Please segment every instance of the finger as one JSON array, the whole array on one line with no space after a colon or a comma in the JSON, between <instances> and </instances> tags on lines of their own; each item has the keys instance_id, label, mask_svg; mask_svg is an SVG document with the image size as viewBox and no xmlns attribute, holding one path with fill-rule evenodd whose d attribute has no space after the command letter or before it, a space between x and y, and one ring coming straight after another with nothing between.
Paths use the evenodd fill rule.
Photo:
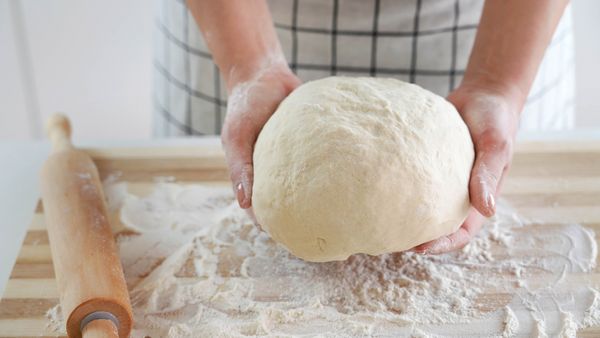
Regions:
<instances>
[{"instance_id":1,"label":"finger","mask_svg":"<svg viewBox=\"0 0 600 338\"><path fill-rule=\"evenodd\" d=\"M251 207L247 209L246 208L246 212L249 217L255 226L257 226L261 231L263 230L261 225L259 224L257 220L254 212L252 207Z\"/></svg>"},{"instance_id":2,"label":"finger","mask_svg":"<svg viewBox=\"0 0 600 338\"><path fill-rule=\"evenodd\" d=\"M470 199L472 205L484 216L489 217L495 213L496 205L495 199L500 181L506 168L507 162L503 152L497 151L488 152L484 151L478 151L472 171L469 185Z\"/></svg>"},{"instance_id":3,"label":"finger","mask_svg":"<svg viewBox=\"0 0 600 338\"><path fill-rule=\"evenodd\" d=\"M254 137L244 137L241 135L250 134L242 128L231 128L222 134L226 157L230 173L230 177L237 200L241 208L246 209L251 207L252 188L253 180L253 164L252 160Z\"/></svg>"},{"instance_id":4,"label":"finger","mask_svg":"<svg viewBox=\"0 0 600 338\"><path fill-rule=\"evenodd\" d=\"M246 209L251 207L252 188L253 178L253 174L252 153L241 149L229 152L228 160L230 171L230 177L233 185L237 200L241 208Z\"/></svg>"},{"instance_id":5,"label":"finger","mask_svg":"<svg viewBox=\"0 0 600 338\"><path fill-rule=\"evenodd\" d=\"M459 229L455 232L451 234L422 244L412 249L414 252L425 254L440 254L460 249L466 245L479 231L483 223L484 218L476 209L472 208L468 216Z\"/></svg>"}]
</instances>

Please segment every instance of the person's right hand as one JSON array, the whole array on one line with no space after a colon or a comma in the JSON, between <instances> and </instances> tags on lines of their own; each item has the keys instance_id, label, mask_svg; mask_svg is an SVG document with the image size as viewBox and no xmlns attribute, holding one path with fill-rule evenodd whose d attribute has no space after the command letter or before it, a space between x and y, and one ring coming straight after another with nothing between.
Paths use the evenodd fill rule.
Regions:
<instances>
[{"instance_id":1,"label":"person's right hand","mask_svg":"<svg viewBox=\"0 0 600 338\"><path fill-rule=\"evenodd\" d=\"M232 183L237 200L241 208L246 209L250 208L252 204L253 166L253 153L254 145L260 132L267 121L277 108L281 101L297 87L302 83L289 68L285 62L268 63L268 64L255 71L236 80L231 87L227 108L227 112L221 136Z\"/></svg>"}]
</instances>

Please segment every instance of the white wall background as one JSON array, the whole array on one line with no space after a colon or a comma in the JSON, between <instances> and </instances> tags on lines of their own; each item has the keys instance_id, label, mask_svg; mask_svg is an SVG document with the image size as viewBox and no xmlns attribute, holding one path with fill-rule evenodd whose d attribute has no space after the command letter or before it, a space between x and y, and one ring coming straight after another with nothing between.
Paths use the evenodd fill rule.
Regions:
<instances>
[{"instance_id":1,"label":"white wall background","mask_svg":"<svg viewBox=\"0 0 600 338\"><path fill-rule=\"evenodd\" d=\"M119 0L87 1L65 0L42 1L30 0L0 0L0 139L26 139L40 137L43 129L41 125L52 112L60 111L68 113L75 127L75 139L137 139L150 137L151 114L153 1L143 0ZM28 74L32 75L31 86L27 85Z\"/></svg>"},{"instance_id":2,"label":"white wall background","mask_svg":"<svg viewBox=\"0 0 600 338\"><path fill-rule=\"evenodd\" d=\"M41 137L41 122L51 113L57 111L67 112L75 125L75 139L141 139L151 137L151 119L153 2L145 0L120 0L87 1L65 0L42 1L30 0L0 0L0 139L28 139ZM600 73L600 0L573 0L576 41L577 79L577 126L583 128L600 128L600 102L598 96Z\"/></svg>"},{"instance_id":3,"label":"white wall background","mask_svg":"<svg viewBox=\"0 0 600 338\"><path fill-rule=\"evenodd\" d=\"M576 105L577 113L576 124L578 128L600 128L600 84L599 86L600 76L600 1L596 0L572 0L573 8L576 51L576 88L577 98Z\"/></svg>"}]
</instances>

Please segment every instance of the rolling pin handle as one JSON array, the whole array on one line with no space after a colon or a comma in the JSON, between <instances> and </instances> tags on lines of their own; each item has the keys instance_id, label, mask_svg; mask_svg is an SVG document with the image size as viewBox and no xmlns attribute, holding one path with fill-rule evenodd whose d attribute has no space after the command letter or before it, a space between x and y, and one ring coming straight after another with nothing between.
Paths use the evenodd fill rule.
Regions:
<instances>
[{"instance_id":1,"label":"rolling pin handle","mask_svg":"<svg viewBox=\"0 0 600 338\"><path fill-rule=\"evenodd\" d=\"M119 338L118 334L119 322L118 318L109 312L101 311L96 311L89 314L81 320L80 329L83 338L113 338L111 337Z\"/></svg>"},{"instance_id":2,"label":"rolling pin handle","mask_svg":"<svg viewBox=\"0 0 600 338\"><path fill-rule=\"evenodd\" d=\"M91 322L86 326L82 332L82 338L119 338L118 330L117 329L112 321L105 319L99 319Z\"/></svg>"},{"instance_id":3,"label":"rolling pin handle","mask_svg":"<svg viewBox=\"0 0 600 338\"><path fill-rule=\"evenodd\" d=\"M69 121L67 117L59 113L55 113L55 114L51 116L47 123L46 127L46 131L50 140L52 144L53 150L55 152L72 149L73 147L70 140L71 134L71 126Z\"/></svg>"}]
</instances>

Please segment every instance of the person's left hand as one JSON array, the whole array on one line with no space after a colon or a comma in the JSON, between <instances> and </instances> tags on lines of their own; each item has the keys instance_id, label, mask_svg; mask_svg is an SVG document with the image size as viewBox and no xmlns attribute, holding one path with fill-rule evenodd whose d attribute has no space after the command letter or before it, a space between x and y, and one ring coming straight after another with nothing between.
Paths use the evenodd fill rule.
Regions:
<instances>
[{"instance_id":1,"label":"person's left hand","mask_svg":"<svg viewBox=\"0 0 600 338\"><path fill-rule=\"evenodd\" d=\"M466 219L457 231L449 235L419 245L412 250L421 253L436 254L448 252L462 248L478 233L481 228L484 218L494 215L496 206L496 199L499 193L503 179L510 165L512 159L514 140L519 121L519 103L498 91L486 90L464 86L460 86L446 98L456 107L469 129L475 147L475 159L471 173L469 185L471 208Z\"/></svg>"}]
</instances>

